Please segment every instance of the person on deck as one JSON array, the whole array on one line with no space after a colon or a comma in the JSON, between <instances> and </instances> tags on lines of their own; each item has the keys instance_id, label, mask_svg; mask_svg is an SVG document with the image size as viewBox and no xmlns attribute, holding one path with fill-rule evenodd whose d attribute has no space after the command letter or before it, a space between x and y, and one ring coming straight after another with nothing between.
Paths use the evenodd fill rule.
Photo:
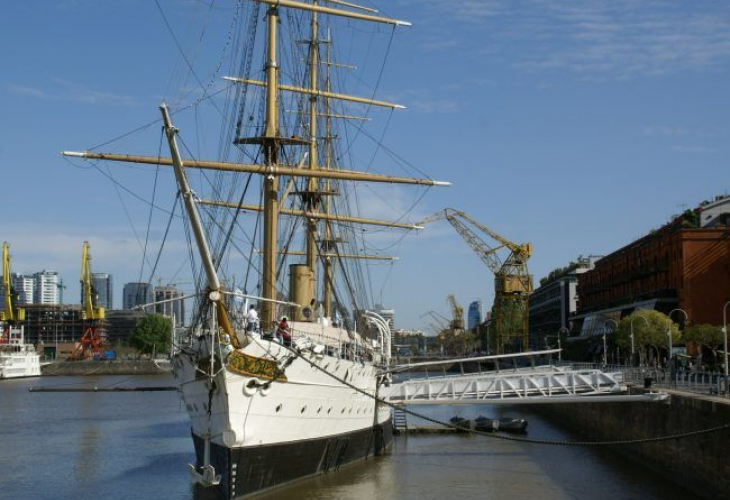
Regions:
<instances>
[{"instance_id":1,"label":"person on deck","mask_svg":"<svg viewBox=\"0 0 730 500\"><path fill-rule=\"evenodd\" d=\"M281 339L284 346L290 347L292 339L290 328L287 321L287 316L283 316L277 328L276 334L277 338Z\"/></svg>"},{"instance_id":2,"label":"person on deck","mask_svg":"<svg viewBox=\"0 0 730 500\"><path fill-rule=\"evenodd\" d=\"M247 332L251 332L255 331L258 324L258 315L254 305L251 305L247 314L247 326L246 328Z\"/></svg>"}]
</instances>

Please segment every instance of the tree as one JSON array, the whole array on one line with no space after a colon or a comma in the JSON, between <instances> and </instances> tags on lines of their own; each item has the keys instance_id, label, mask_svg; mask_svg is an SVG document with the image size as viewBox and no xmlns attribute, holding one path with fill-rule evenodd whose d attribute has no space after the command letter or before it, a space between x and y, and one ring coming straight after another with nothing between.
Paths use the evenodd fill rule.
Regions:
<instances>
[{"instance_id":1,"label":"tree","mask_svg":"<svg viewBox=\"0 0 730 500\"><path fill-rule=\"evenodd\" d=\"M171 337L172 323L170 318L157 314L150 314L142 318L134 329L130 338L130 344L142 353L151 354L154 352L165 352L169 351Z\"/></svg>"},{"instance_id":2,"label":"tree","mask_svg":"<svg viewBox=\"0 0 730 500\"><path fill-rule=\"evenodd\" d=\"M683 335L684 340L693 342L701 348L704 347L710 349L713 354L713 364L717 367L717 351L724 342L724 338L723 333L720 327L708 324L697 324L686 329Z\"/></svg>"},{"instance_id":3,"label":"tree","mask_svg":"<svg viewBox=\"0 0 730 500\"><path fill-rule=\"evenodd\" d=\"M633 319L634 345L643 361L646 350L650 357L650 349L652 347L656 350L657 356L661 348L668 348L668 340L667 331L671 331L672 341L674 345L682 338L677 324L664 314L658 311L652 310L639 310L622 319L619 323L617 342L620 348L630 348L631 344L631 323ZM646 321L636 318L639 316L643 317Z\"/></svg>"}]
</instances>

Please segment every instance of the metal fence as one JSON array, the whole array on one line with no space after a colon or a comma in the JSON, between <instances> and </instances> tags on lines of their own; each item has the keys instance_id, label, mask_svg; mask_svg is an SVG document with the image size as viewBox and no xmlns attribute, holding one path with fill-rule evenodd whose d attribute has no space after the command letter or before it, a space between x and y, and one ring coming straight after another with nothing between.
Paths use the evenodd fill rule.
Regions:
<instances>
[{"instance_id":1,"label":"metal fence","mask_svg":"<svg viewBox=\"0 0 730 500\"><path fill-rule=\"evenodd\" d=\"M661 367L594 364L588 363L578 363L562 362L560 366L567 366L577 369L586 368L601 369L606 372L621 372L624 382L654 387L668 388L697 393L716 395L728 395L728 382L725 378L723 373L717 372L701 372L679 369L672 374L670 369Z\"/></svg>"}]
</instances>

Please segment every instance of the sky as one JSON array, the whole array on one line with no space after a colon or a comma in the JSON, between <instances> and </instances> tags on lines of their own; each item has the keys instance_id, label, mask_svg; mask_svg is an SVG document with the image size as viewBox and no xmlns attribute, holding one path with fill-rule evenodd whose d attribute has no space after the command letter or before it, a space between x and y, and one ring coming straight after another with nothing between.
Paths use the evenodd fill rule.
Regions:
<instances>
[{"instance_id":1,"label":"sky","mask_svg":"<svg viewBox=\"0 0 730 500\"><path fill-rule=\"evenodd\" d=\"M363 153L352 155L350 168L399 175L421 175L452 182L452 187L415 190L401 186L364 189L360 200L364 215L389 218L405 212L412 223L448 206L461 210L516 243L532 242L534 250L529 269L537 280L581 255L606 255L668 221L673 215L730 190L730 4L721 0L550 0L395 0L363 3L382 8L382 14L412 22L411 28L374 28L350 21L333 33L344 44L338 60L359 64L349 79L355 93L404 104L408 108L394 113L375 110L355 142ZM4 2L0 22L0 151L4 207L0 221L0 239L10 243L14 272L58 271L67 285L67 301L77 301L82 241L91 241L94 271L114 274L116 305L121 305L122 283L148 279L156 253L149 251L143 265L145 240L150 250L162 240L172 202L171 174L143 166L97 166L61 158L59 151L88 149L112 141L99 151L158 154L160 142L157 105L164 100L179 109L224 86L237 36L230 30L238 8L234 0L43 0L35 2ZM374 231L372 249L399 257L395 264L370 264L374 300L396 310L396 327L428 329L427 310L449 315L446 295L452 292L465 307L473 300L493 301L493 275L446 222L439 222L419 232L388 237ZM195 154L203 157L220 151L218 134L206 138L203 125L214 121L226 101L211 99L211 104L180 118L180 128ZM154 279L190 287L182 268L188 252L181 233L174 231ZM155 197L155 211L139 200ZM351 27L360 38L347 39Z\"/></svg>"}]
</instances>

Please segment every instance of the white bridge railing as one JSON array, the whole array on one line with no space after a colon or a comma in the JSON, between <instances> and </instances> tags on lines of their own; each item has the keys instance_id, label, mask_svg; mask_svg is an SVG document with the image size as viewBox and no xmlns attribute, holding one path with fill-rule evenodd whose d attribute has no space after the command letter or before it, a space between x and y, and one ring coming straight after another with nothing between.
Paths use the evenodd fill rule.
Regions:
<instances>
[{"instance_id":1,"label":"white bridge railing","mask_svg":"<svg viewBox=\"0 0 730 500\"><path fill-rule=\"evenodd\" d=\"M535 402L535 398L551 398L561 396L589 396L621 393L626 391L620 373L605 373L598 370L567 370L554 367L538 367L534 369L521 369L514 372L487 373L425 378L393 383L388 387L381 389L381 394L388 402L408 404L450 404L488 402L507 399L512 403L525 399Z\"/></svg>"},{"instance_id":2,"label":"white bridge railing","mask_svg":"<svg viewBox=\"0 0 730 500\"><path fill-rule=\"evenodd\" d=\"M380 396L390 403L407 405L464 404L528 404L541 403L661 400L667 396L657 394L633 396L624 395L627 391L621 372L605 372L596 368L576 368L545 365L474 373L446 374L438 376L423 374L406 380L396 380L388 386L380 388ZM479 363L479 358L468 358L447 362L453 364ZM395 372L404 371L413 367L423 368L424 363L396 368ZM522 357L537 353L516 355ZM430 361L428 365L436 364Z\"/></svg>"}]
</instances>

